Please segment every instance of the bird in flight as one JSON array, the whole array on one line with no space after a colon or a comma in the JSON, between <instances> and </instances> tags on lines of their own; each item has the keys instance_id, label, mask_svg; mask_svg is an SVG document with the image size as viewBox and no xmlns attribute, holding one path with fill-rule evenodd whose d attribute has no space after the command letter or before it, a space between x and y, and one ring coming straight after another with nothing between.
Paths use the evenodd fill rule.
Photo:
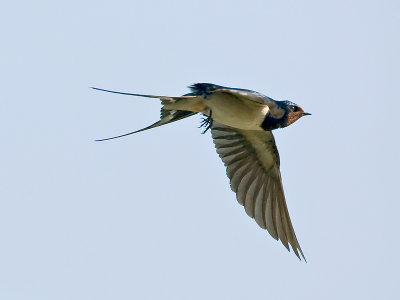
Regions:
<instances>
[{"instance_id":1,"label":"bird in flight","mask_svg":"<svg viewBox=\"0 0 400 300\"><path fill-rule=\"evenodd\" d=\"M280 160L272 130L287 127L302 117L310 114L303 111L301 107L289 101L276 101L260 93L245 89L232 88L206 83L197 83L189 87L191 92L182 96L159 96L128 93L107 90L91 87L96 90L126 95L160 99L162 104L160 120L152 125L133 132L109 138L97 140L102 141L118 138L167 124L200 113L205 116L201 126L206 127L205 132L210 129L217 152L225 165L231 188L236 194L237 201L243 206L247 214L262 228L267 230L272 237L280 241L290 251L289 244L300 261L300 255L306 260L295 234L289 215L284 194L280 171Z\"/></svg>"}]
</instances>

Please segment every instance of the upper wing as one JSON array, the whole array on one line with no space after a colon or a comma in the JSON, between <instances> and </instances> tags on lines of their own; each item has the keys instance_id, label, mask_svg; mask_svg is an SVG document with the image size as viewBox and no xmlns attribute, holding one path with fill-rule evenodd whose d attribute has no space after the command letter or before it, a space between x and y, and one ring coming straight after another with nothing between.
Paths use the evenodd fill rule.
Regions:
<instances>
[{"instance_id":1,"label":"upper wing","mask_svg":"<svg viewBox=\"0 0 400 300\"><path fill-rule=\"evenodd\" d=\"M254 218L259 226L267 230L276 240L280 239L284 246L290 251L289 243L295 253L300 259L299 252L304 259L304 255L297 240L289 215L284 195L279 166L279 155L276 147L274 138L271 132L242 130L234 128L218 123L214 121L211 129L214 142L218 153L227 168L227 174L230 180L231 188L236 194L238 202L245 207L245 211L250 217Z\"/></svg>"},{"instance_id":2,"label":"upper wing","mask_svg":"<svg viewBox=\"0 0 400 300\"><path fill-rule=\"evenodd\" d=\"M231 88L217 85L206 83L197 83L189 87L195 96L201 96L206 97L209 95L216 93L228 93L242 99L242 100L255 102L261 104L266 104L272 108L276 106L276 103L270 98L260 93L250 90L245 89Z\"/></svg>"}]
</instances>

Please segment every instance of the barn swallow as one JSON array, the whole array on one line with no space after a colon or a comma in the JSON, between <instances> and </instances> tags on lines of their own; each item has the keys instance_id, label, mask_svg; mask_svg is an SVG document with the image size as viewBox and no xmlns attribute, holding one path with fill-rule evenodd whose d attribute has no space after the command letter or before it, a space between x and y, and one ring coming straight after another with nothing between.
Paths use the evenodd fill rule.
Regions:
<instances>
[{"instance_id":1,"label":"barn swallow","mask_svg":"<svg viewBox=\"0 0 400 300\"><path fill-rule=\"evenodd\" d=\"M202 125L206 127L206 131L210 128L216 150L225 165L231 188L236 194L237 201L243 206L247 214L262 228L267 230L272 237L280 241L290 251L289 244L297 257L301 260L300 254L306 260L295 234L289 215L285 199L280 171L280 159L272 131L278 128L283 128L288 126L304 116L309 115L298 105L289 101L276 101L260 93L251 90L226 87L207 83L197 83L189 87L192 92L181 96L158 96L118 92L96 88L92 89L113 93L160 99L162 104L160 120L152 125L133 132L109 138L97 140L102 141L118 138L174 122L199 113L205 116Z\"/></svg>"}]
</instances>

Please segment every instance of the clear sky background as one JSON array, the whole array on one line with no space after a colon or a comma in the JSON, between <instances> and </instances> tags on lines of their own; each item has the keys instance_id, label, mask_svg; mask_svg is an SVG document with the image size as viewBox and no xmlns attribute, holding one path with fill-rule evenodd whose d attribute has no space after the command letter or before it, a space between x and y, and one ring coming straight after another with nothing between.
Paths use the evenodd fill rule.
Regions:
<instances>
[{"instance_id":1,"label":"clear sky background","mask_svg":"<svg viewBox=\"0 0 400 300\"><path fill-rule=\"evenodd\" d=\"M95 1L7 1L1 5L0 92L1 159L0 186L0 299L75 299L398 299L399 271L399 186L400 34L400 1ZM158 120L160 104L157 100L110 94L91 90L90 86L131 92L180 95L188 91L186 86L196 82L207 82L256 90L278 100L289 99L314 114L275 134L281 157L281 171L291 218L308 263L301 262L248 218L230 190L224 167L215 151L210 134L200 135L199 116L122 139L99 143L93 140L139 129Z\"/></svg>"}]
</instances>

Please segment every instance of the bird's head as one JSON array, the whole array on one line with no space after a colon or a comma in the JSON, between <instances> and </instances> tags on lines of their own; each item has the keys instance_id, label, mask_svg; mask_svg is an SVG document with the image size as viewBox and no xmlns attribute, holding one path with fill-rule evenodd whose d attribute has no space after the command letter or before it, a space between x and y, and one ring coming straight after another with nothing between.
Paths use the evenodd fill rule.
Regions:
<instances>
[{"instance_id":1,"label":"bird's head","mask_svg":"<svg viewBox=\"0 0 400 300\"><path fill-rule=\"evenodd\" d=\"M289 101L281 101L281 107L285 112L285 113L282 118L282 127L286 127L290 125L302 117L307 115L311 115L310 113L306 113L301 107L294 103Z\"/></svg>"},{"instance_id":2,"label":"bird's head","mask_svg":"<svg viewBox=\"0 0 400 300\"><path fill-rule=\"evenodd\" d=\"M287 127L302 117L307 115L311 115L310 113L306 113L301 107L294 103L289 101L274 101L274 105L269 111L261 125L262 129L269 131L274 129Z\"/></svg>"}]
</instances>

